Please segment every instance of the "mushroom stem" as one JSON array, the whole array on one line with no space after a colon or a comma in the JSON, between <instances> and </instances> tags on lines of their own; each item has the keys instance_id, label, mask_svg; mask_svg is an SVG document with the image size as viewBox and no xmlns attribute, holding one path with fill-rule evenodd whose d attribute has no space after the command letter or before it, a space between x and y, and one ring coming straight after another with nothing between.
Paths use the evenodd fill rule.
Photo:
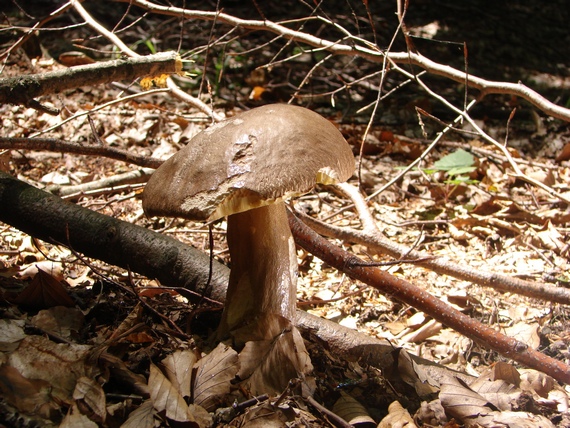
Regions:
<instances>
[{"instance_id":1,"label":"mushroom stem","mask_svg":"<svg viewBox=\"0 0 570 428\"><path fill-rule=\"evenodd\" d=\"M226 304L217 336L222 337L262 315L273 314L292 320L296 309L296 284L298 268L294 241L288 223L285 204L280 202L228 216L227 238L231 260L231 270L226 300Z\"/></svg>"}]
</instances>

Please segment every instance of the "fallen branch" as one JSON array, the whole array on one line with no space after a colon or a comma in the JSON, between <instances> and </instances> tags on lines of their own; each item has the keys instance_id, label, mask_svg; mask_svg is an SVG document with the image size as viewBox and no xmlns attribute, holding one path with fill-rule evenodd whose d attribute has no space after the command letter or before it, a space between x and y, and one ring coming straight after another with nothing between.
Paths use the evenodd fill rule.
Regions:
<instances>
[{"instance_id":1,"label":"fallen branch","mask_svg":"<svg viewBox=\"0 0 570 428\"><path fill-rule=\"evenodd\" d=\"M76 0L69 0L75 9L84 20L89 25L99 33L114 44L125 54L133 58L137 58L141 56L135 52L123 43L122 40L113 33L109 31L94 19L83 7L80 1ZM209 115L214 121L221 121L223 118L220 114L216 112L201 100L188 94L182 90L168 77L166 80L166 84L175 96Z\"/></svg>"},{"instance_id":2,"label":"fallen branch","mask_svg":"<svg viewBox=\"0 0 570 428\"><path fill-rule=\"evenodd\" d=\"M218 263L213 263L211 283L207 285L209 260L207 255L176 240L135 225L106 216L62 200L58 197L33 187L0 171L0 205L4 207L0 212L0 220L42 240L69 247L88 256L159 280L164 285L183 287L222 302L224 302L229 269ZM380 270L359 265L360 259L331 244L291 215L292 229L299 243L324 261L370 285L382 287L384 292L402 301L407 302L433 316L434 312L441 321L464 334L468 326L476 331L468 330L466 335L482 342L506 356L529 366L545 372L558 380L570 383L570 369L559 361L546 357L514 339L500 340L504 336L462 314L459 323L447 314L449 307L425 292L413 293L417 288ZM390 367L393 360L391 346L316 317L298 311L298 324L300 329L319 336L337 355L356 359L363 358L382 367ZM489 330L493 333L492 340L489 344L484 334ZM395 284L403 285L402 289L391 287Z\"/></svg>"},{"instance_id":3,"label":"fallen branch","mask_svg":"<svg viewBox=\"0 0 570 428\"><path fill-rule=\"evenodd\" d=\"M164 286L183 287L201 293L206 289L208 272L201 272L209 266L209 256L174 239L135 225L106 216L63 200L56 196L31 186L1 171L0 173L0 220L30 235L51 243L66 246L89 257L159 280ZM220 264L214 264L208 295L215 300L224 301L227 281L227 268Z\"/></svg>"},{"instance_id":4,"label":"fallen branch","mask_svg":"<svg viewBox=\"0 0 570 428\"><path fill-rule=\"evenodd\" d=\"M108 61L81 66L72 67L51 72L0 79L0 103L4 103L29 105L31 101L40 96L57 93L70 89L74 89L85 86L90 86L123 80L135 80L140 77L147 76L155 76L163 74L174 74L180 72L182 67L181 60L175 52L166 52L146 56Z\"/></svg>"},{"instance_id":5,"label":"fallen branch","mask_svg":"<svg viewBox=\"0 0 570 428\"><path fill-rule=\"evenodd\" d=\"M376 252L389 255L397 259L404 257L410 260L417 260L414 264L431 270L439 274L450 276L505 292L509 292L553 302L565 304L570 304L570 290L544 283L538 283L519 279L485 269L474 269L466 265L461 265L440 257L436 257L428 253L414 250L406 246L394 242L384 236L377 228L376 223L368 209L366 201L357 188L347 183L336 186L353 201L364 229L360 231L349 228L343 228L322 222L306 215L299 214L303 221L320 234L349 242L361 244Z\"/></svg>"},{"instance_id":6,"label":"fallen branch","mask_svg":"<svg viewBox=\"0 0 570 428\"><path fill-rule=\"evenodd\" d=\"M63 153L71 153L83 155L97 156L101 156L148 168L157 168L163 161L153 158L134 154L128 151L101 145L85 145L52 138L18 138L0 137L0 149L19 150L34 150L38 151L42 150Z\"/></svg>"},{"instance_id":7,"label":"fallen branch","mask_svg":"<svg viewBox=\"0 0 570 428\"><path fill-rule=\"evenodd\" d=\"M501 333L460 312L449 305L436 298L424 290L375 267L367 266L366 262L327 241L289 212L289 221L296 243L318 258L352 278L360 281L377 289L389 298L398 300L422 311L436 320L480 344L520 363L543 372L561 382L570 383L570 367L562 362L547 356L529 347L525 344L513 338L508 337Z\"/></svg>"}]
</instances>

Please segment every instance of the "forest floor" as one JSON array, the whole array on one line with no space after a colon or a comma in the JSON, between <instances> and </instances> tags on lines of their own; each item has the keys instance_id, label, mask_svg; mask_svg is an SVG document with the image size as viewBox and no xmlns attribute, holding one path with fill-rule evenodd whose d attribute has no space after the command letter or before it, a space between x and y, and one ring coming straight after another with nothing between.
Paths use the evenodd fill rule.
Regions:
<instances>
[{"instance_id":1,"label":"forest floor","mask_svg":"<svg viewBox=\"0 0 570 428\"><path fill-rule=\"evenodd\" d=\"M377 195L378 190L425 150L441 124L424 118L427 124L419 124L414 107L420 104L425 111L438 111L432 100L409 91L397 103L388 101L368 134L363 157L357 156L360 175L349 180L370 196L369 208L380 232L394 242L450 260L475 271L492 271L518 278L564 287L570 287L570 216L567 205L551 194L512 177L512 169L496 148L473 134L449 134L430 152L421 168L413 170ZM17 345L27 336L48 337L56 343L76 346L73 352L104 345L106 353L121 361L133 384L147 380L150 362L169 364L163 359L191 346L172 333L162 318L139 307L139 300L124 290L133 287L159 314L175 323L196 342L197 355L211 350L207 337L215 328L220 306L192 306L178 293L161 289L155 281L94 260L81 259L69 249L37 240L8 225L0 224L1 332L20 332L14 338L5 333L0 340L3 361L40 361L43 367L58 367L52 384L22 377L0 366L0 385L4 398L0 415L8 417L12 408L23 427L38 420L55 422L72 405L58 394L70 387L65 373L78 370L69 350L54 358L55 350L39 350L34 356L14 356ZM166 159L212 122L207 116L166 94L145 95L80 116L76 115L119 97L126 88L108 84L46 97L41 102L65 107L57 117L23 106L1 105L2 137L29 137L37 135L82 143L99 143L144 156ZM392 346L475 377L489 376L489 370L509 360L462 336L412 308L343 275L299 247L298 308L377 338L389 340ZM570 365L570 312L566 305L499 291L444 275L405 262L400 263L369 248L336 239L332 241L365 260L387 263L384 269L419 286L476 319ZM570 195L570 156L562 151L570 142L569 124L547 118L528 105L506 96L497 96L480 103L476 122L498 141L508 141L509 150L523 172L566 196ZM318 380L316 395L324 405L339 414L339 398L351 397L364 406L346 405L372 427L387 415L388 404L398 400L421 423L437 425L443 422L426 401L393 388L378 369L356 361L341 361L305 336ZM39 151L7 150L1 153L1 169L35 186L54 191L136 170L136 166L106 158ZM210 251L209 227L203 223L144 216L140 196L145 183L129 183L113 188L101 184L101 189L70 191L63 198L100 213L164 233L206 252ZM361 229L361 222L348 197L324 187L289 202L294 208L333 225ZM105 376L106 411L90 403L90 420L106 426L121 426L128 411L139 407L142 399L135 391L126 392L112 375ZM30 302L13 298L38 277L38 268L62 284L75 303L68 309ZM531 394L533 404L517 408L543 416L558 426L568 426L568 386L553 386ZM319 111L337 125L357 155L366 126L362 116L337 114L329 107ZM46 57L31 61L21 52L13 56L0 77L50 71L64 66ZM212 98L213 108L227 117L266 101L249 97L252 88L245 84L231 97L239 102L229 103L222 87L219 98ZM226 223L222 220L213 224L213 256L220 262L230 265L225 238ZM301 406L293 421L310 426L328 426L327 417ZM17 378L21 396L5 388ZM449 162L467 168L450 173ZM517 111L512 120L508 117L516 103ZM104 369L117 370L115 360ZM46 384L59 393L45 393ZM526 380L525 369L515 365Z\"/></svg>"}]
</instances>

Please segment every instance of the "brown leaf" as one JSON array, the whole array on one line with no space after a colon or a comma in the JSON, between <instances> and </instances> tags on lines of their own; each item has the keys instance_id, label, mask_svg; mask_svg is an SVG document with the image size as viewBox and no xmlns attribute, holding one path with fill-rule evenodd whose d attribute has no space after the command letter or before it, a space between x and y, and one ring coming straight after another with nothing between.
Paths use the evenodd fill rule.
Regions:
<instances>
[{"instance_id":1,"label":"brown leaf","mask_svg":"<svg viewBox=\"0 0 570 428\"><path fill-rule=\"evenodd\" d=\"M388 415L384 417L378 426L378 428L395 428L399 427L412 428L417 428L417 426L414 422L413 419L407 410L403 408L399 402L395 401L389 405L388 410Z\"/></svg>"},{"instance_id":2,"label":"brown leaf","mask_svg":"<svg viewBox=\"0 0 570 428\"><path fill-rule=\"evenodd\" d=\"M51 308L39 311L38 314L31 319L31 323L45 331L52 333L60 337L67 338L71 338L72 334L77 334L83 326L84 320L84 315L79 309L61 306L57 306Z\"/></svg>"},{"instance_id":3,"label":"brown leaf","mask_svg":"<svg viewBox=\"0 0 570 428\"><path fill-rule=\"evenodd\" d=\"M341 391L341 397L334 403L332 411L351 425L365 426L371 424L376 425L363 405L350 395L343 391Z\"/></svg>"},{"instance_id":4,"label":"brown leaf","mask_svg":"<svg viewBox=\"0 0 570 428\"><path fill-rule=\"evenodd\" d=\"M179 422L196 422L189 409L188 405L177 390L173 387L171 383L153 363L150 368L150 373L148 383L150 395L155 409L159 412L165 412L166 418ZM192 426L198 427L198 423Z\"/></svg>"},{"instance_id":5,"label":"brown leaf","mask_svg":"<svg viewBox=\"0 0 570 428\"><path fill-rule=\"evenodd\" d=\"M99 425L89 419L86 415L82 414L78 407L74 404L69 410L68 414L64 418L59 426L61 428L97 428Z\"/></svg>"},{"instance_id":6,"label":"brown leaf","mask_svg":"<svg viewBox=\"0 0 570 428\"><path fill-rule=\"evenodd\" d=\"M190 387L191 385L192 369L197 359L196 354L189 350L177 350L177 351L163 359L162 362L166 375L175 388L178 390L183 397L191 397L191 392Z\"/></svg>"},{"instance_id":7,"label":"brown leaf","mask_svg":"<svg viewBox=\"0 0 570 428\"><path fill-rule=\"evenodd\" d=\"M404 349L400 349L398 353L398 372L403 381L415 388L417 394L421 397L427 396L437 391L437 381L431 378L429 374L420 364L416 363Z\"/></svg>"},{"instance_id":8,"label":"brown leaf","mask_svg":"<svg viewBox=\"0 0 570 428\"><path fill-rule=\"evenodd\" d=\"M219 344L212 352L201 359L194 366L195 372L195 376L193 384L193 403L201 406L210 411L214 411L219 406L230 391L231 383L239 369L238 355L232 348L223 344Z\"/></svg>"},{"instance_id":9,"label":"brown leaf","mask_svg":"<svg viewBox=\"0 0 570 428\"><path fill-rule=\"evenodd\" d=\"M247 342L239 357L241 366L238 376L242 379L248 379L243 383L254 395L279 393L286 388L290 380L296 378L303 378L314 369L313 368L302 338L297 329L285 318L277 316L268 316L262 319L257 320L256 325L260 330L258 337L262 337L261 331L265 332L265 339Z\"/></svg>"},{"instance_id":10,"label":"brown leaf","mask_svg":"<svg viewBox=\"0 0 570 428\"><path fill-rule=\"evenodd\" d=\"M54 394L62 394L66 399L71 396L78 378L88 375L88 370L85 361L91 350L90 346L74 344L57 344L42 336L28 336L21 342L19 348L8 357L8 364L16 369L25 377L31 379L41 379L50 383L54 390Z\"/></svg>"},{"instance_id":11,"label":"brown leaf","mask_svg":"<svg viewBox=\"0 0 570 428\"><path fill-rule=\"evenodd\" d=\"M68 294L66 289L61 282L49 274L38 268L38 272L34 277L30 284L14 299L14 303L33 308L38 309L48 308L58 306L74 307L75 303Z\"/></svg>"},{"instance_id":12,"label":"brown leaf","mask_svg":"<svg viewBox=\"0 0 570 428\"><path fill-rule=\"evenodd\" d=\"M52 398L50 392L51 388L49 383L43 380L35 379L28 379L21 375L17 369L6 365L0 366L0 391L3 399L23 413L35 415L48 419L56 415L59 410L59 406Z\"/></svg>"},{"instance_id":13,"label":"brown leaf","mask_svg":"<svg viewBox=\"0 0 570 428\"><path fill-rule=\"evenodd\" d=\"M447 414L461 421L469 418L473 418L477 416L490 414L497 409L491 406L487 399L477 393L455 377L449 377L441 382L440 399L441 403Z\"/></svg>"},{"instance_id":14,"label":"brown leaf","mask_svg":"<svg viewBox=\"0 0 570 428\"><path fill-rule=\"evenodd\" d=\"M20 320L0 319L0 352L9 352L14 350L18 347L18 343L26 337L26 333L24 332L25 320Z\"/></svg>"},{"instance_id":15,"label":"brown leaf","mask_svg":"<svg viewBox=\"0 0 570 428\"><path fill-rule=\"evenodd\" d=\"M557 156L555 160L559 163L566 160L570 159L570 143L567 143L562 149L560 152Z\"/></svg>"},{"instance_id":16,"label":"brown leaf","mask_svg":"<svg viewBox=\"0 0 570 428\"><path fill-rule=\"evenodd\" d=\"M121 428L155 428L155 419L156 411L153 405L153 400L147 400L140 405L137 409L130 413L128 419L121 426Z\"/></svg>"},{"instance_id":17,"label":"brown leaf","mask_svg":"<svg viewBox=\"0 0 570 428\"><path fill-rule=\"evenodd\" d=\"M73 398L76 402L77 406L81 409L82 413L90 416L90 419L95 421L98 423L104 423L107 415L105 394L101 386L95 380L85 377L80 377L77 382L73 394Z\"/></svg>"}]
</instances>

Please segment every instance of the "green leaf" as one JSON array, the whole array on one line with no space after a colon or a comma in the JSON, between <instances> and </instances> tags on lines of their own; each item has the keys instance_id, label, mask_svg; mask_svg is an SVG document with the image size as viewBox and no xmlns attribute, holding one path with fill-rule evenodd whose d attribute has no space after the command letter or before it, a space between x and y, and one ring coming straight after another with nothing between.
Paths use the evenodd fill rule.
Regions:
<instances>
[{"instance_id":1,"label":"green leaf","mask_svg":"<svg viewBox=\"0 0 570 428\"><path fill-rule=\"evenodd\" d=\"M450 175L455 175L466 172L470 172L461 169L468 168L473 168L471 171L474 169L475 158L472 154L462 149L456 151L445 156L439 160L434 163L434 167L439 170L450 171ZM451 174L451 171L454 171L454 174ZM455 172L455 170L459 170L459 172Z\"/></svg>"}]
</instances>

